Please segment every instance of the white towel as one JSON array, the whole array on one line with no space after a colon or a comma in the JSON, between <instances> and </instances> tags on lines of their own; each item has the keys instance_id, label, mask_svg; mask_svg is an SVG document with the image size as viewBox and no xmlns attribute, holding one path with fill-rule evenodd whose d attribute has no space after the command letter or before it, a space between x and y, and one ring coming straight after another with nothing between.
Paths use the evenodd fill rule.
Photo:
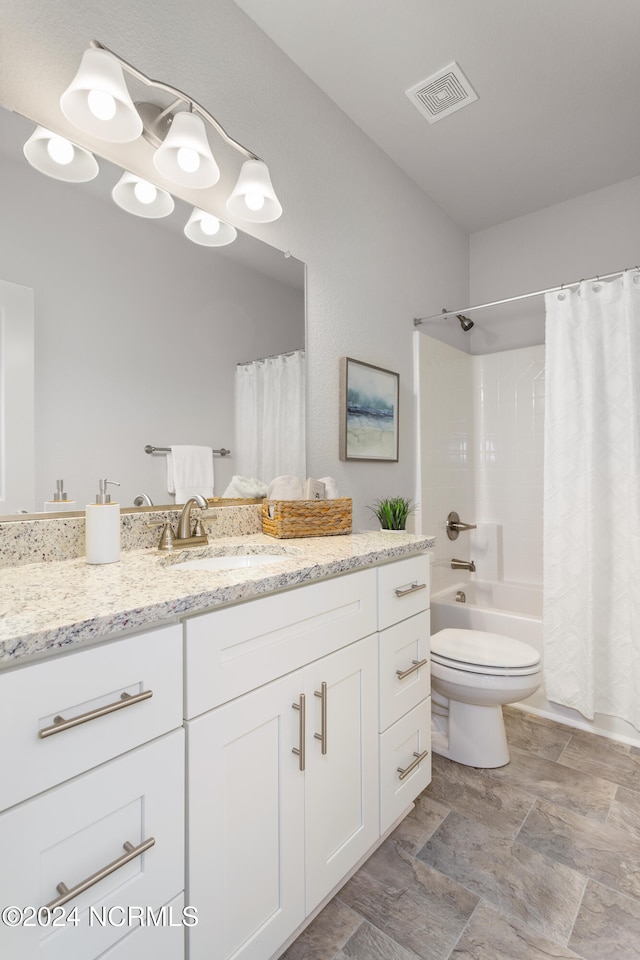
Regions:
<instances>
[{"instance_id":1,"label":"white towel","mask_svg":"<svg viewBox=\"0 0 640 960\"><path fill-rule=\"evenodd\" d=\"M299 500L303 499L303 484L300 479L291 475L282 475L273 479L269 485L267 495L268 499L283 500Z\"/></svg>"},{"instance_id":2,"label":"white towel","mask_svg":"<svg viewBox=\"0 0 640 960\"><path fill-rule=\"evenodd\" d=\"M320 482L324 483L325 487L325 499L336 499L340 497L335 479L331 477L320 478Z\"/></svg>"},{"instance_id":3,"label":"white towel","mask_svg":"<svg viewBox=\"0 0 640 960\"><path fill-rule=\"evenodd\" d=\"M237 498L260 499L266 497L268 490L267 485L262 481L256 478L249 478L237 475L234 475L222 496L225 498Z\"/></svg>"},{"instance_id":4,"label":"white towel","mask_svg":"<svg viewBox=\"0 0 640 960\"><path fill-rule=\"evenodd\" d=\"M212 447L188 445L175 445L170 447L170 452L167 456L167 482L168 492L175 494L175 503L183 503L192 496L199 494L205 497L213 497L214 485L213 454Z\"/></svg>"}]
</instances>

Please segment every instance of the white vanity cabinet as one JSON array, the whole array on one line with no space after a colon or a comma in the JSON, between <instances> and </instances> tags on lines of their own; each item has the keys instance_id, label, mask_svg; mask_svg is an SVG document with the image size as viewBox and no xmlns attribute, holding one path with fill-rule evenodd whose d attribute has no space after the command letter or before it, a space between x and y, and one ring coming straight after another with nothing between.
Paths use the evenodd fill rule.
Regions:
<instances>
[{"instance_id":1,"label":"white vanity cabinet","mask_svg":"<svg viewBox=\"0 0 640 960\"><path fill-rule=\"evenodd\" d=\"M4 730L11 731L1 741L0 905L21 908L23 918L14 926L0 920L0 956L18 960L89 960L101 957L126 957L135 934L140 948L153 936L148 928L135 929L135 910L141 907L158 911L184 891L184 732L182 728L182 631L178 624L0 673L0 711ZM184 957L184 930L171 933L174 960Z\"/></svg>"},{"instance_id":2,"label":"white vanity cabinet","mask_svg":"<svg viewBox=\"0 0 640 960\"><path fill-rule=\"evenodd\" d=\"M0 907L31 908L16 926L0 921L0 957L15 960L131 960L145 952L161 960L269 960L274 959L375 848L430 781L429 559L424 553L223 605L174 623L0 671L0 837ZM37 908L49 907L50 922L38 923Z\"/></svg>"},{"instance_id":3,"label":"white vanity cabinet","mask_svg":"<svg viewBox=\"0 0 640 960\"><path fill-rule=\"evenodd\" d=\"M190 960L233 958L266 960L367 853L378 839L377 650L375 603L375 571L369 570L304 587L298 591L253 601L233 610L242 617L231 634L224 631L235 621L218 620L220 611L187 623L187 703L196 702L188 689L203 682L197 652L204 632L209 636L208 654L214 646L220 650L220 670L229 669L229 690L254 682L246 658L266 656L270 673L289 672L187 722L188 766L188 900L198 908L200 923L189 932Z\"/></svg>"}]
</instances>

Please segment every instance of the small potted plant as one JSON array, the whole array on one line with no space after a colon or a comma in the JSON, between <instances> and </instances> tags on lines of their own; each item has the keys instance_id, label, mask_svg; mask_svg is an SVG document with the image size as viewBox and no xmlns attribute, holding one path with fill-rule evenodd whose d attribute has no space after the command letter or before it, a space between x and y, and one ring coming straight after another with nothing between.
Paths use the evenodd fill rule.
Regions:
<instances>
[{"instance_id":1,"label":"small potted plant","mask_svg":"<svg viewBox=\"0 0 640 960\"><path fill-rule=\"evenodd\" d=\"M402 497L388 497L390 498L379 499L371 508L379 520L382 530L402 531L406 529L407 518L415 509L410 499Z\"/></svg>"}]
</instances>

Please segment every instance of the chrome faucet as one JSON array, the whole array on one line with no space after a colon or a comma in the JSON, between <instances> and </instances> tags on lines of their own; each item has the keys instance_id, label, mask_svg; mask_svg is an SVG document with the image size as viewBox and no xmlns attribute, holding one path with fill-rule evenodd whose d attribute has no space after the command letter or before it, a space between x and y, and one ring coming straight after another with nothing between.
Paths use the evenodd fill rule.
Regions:
<instances>
[{"instance_id":1,"label":"chrome faucet","mask_svg":"<svg viewBox=\"0 0 640 960\"><path fill-rule=\"evenodd\" d=\"M183 507L179 520L176 536L173 541L173 546L188 546L208 543L208 539L202 528L200 520L198 519L192 529L191 520L191 511L193 506L196 505L203 509L207 509L208 505L207 501L201 494L195 494L186 501Z\"/></svg>"},{"instance_id":2,"label":"chrome faucet","mask_svg":"<svg viewBox=\"0 0 640 960\"><path fill-rule=\"evenodd\" d=\"M462 569L467 570L470 572L476 572L476 568L475 564L473 560L469 560L451 559L451 569Z\"/></svg>"}]
</instances>

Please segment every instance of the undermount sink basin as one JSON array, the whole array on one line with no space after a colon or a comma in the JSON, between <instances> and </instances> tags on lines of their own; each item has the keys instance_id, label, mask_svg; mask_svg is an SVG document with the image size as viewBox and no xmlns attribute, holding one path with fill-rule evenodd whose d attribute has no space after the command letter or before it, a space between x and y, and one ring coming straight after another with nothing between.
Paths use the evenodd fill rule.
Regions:
<instances>
[{"instance_id":1,"label":"undermount sink basin","mask_svg":"<svg viewBox=\"0 0 640 960\"><path fill-rule=\"evenodd\" d=\"M281 554L246 554L244 555L208 557L186 560L177 562L173 566L179 570L188 569L218 571L249 567L256 567L271 564L294 558Z\"/></svg>"}]
</instances>

